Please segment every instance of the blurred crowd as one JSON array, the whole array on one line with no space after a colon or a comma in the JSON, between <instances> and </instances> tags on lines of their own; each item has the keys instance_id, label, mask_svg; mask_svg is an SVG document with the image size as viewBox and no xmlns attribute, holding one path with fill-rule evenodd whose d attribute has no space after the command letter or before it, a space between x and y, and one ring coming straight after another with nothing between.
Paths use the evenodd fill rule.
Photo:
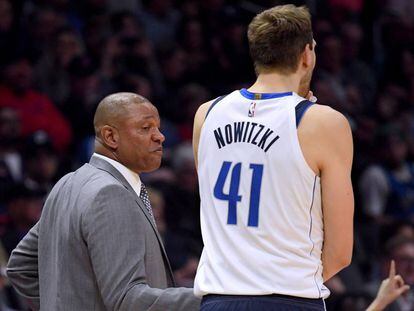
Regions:
<instances>
[{"instance_id":1,"label":"blurred crowd","mask_svg":"<svg viewBox=\"0 0 414 311\"><path fill-rule=\"evenodd\" d=\"M397 270L409 285L414 286L414 0L310 0L306 1L236 0L0 0L0 306L0 310L26 310L27 306L9 286L4 271L8 256L19 241L39 218L46 195L60 177L87 162L93 150L93 114L98 103L105 95L120 91L136 92L148 98L158 107L162 120L162 131L166 137L163 165L156 172L140 176L150 189L150 196L158 228L163 237L177 282L180 286L192 286L202 246L199 217L199 194L191 144L193 115L201 103L239 88L248 87L255 77L247 46L246 28L252 17L265 8L284 3L305 4L311 9L318 62L311 88L321 104L329 105L345 114L353 130L355 150L353 181L356 201L355 230L355 247L352 265L327 283L333 294L327 301L328 310L364 310L375 295L381 280L387 276L390 259L395 259ZM414 310L414 292L410 292L391 306L389 310Z\"/></svg>"}]
</instances>

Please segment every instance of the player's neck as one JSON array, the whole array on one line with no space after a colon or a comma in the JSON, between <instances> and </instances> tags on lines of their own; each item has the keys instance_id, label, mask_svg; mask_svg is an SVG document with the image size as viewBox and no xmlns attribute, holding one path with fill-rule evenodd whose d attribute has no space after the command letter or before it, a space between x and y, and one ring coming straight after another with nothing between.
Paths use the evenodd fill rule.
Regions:
<instances>
[{"instance_id":1,"label":"player's neck","mask_svg":"<svg viewBox=\"0 0 414 311\"><path fill-rule=\"evenodd\" d=\"M294 92L298 93L300 84L300 77L294 74L290 75L283 75L276 73L263 73L258 75L256 82L247 90L257 93L275 93L290 92Z\"/></svg>"}]
</instances>

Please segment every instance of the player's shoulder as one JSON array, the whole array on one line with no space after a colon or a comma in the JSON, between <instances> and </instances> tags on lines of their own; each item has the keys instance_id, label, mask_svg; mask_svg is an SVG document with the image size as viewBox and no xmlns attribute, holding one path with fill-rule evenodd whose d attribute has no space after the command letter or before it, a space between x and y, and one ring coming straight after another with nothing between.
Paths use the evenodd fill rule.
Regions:
<instances>
[{"instance_id":1,"label":"player's shoulder","mask_svg":"<svg viewBox=\"0 0 414 311\"><path fill-rule=\"evenodd\" d=\"M200 105L197 110L194 119L194 125L199 125L203 124L209 110L214 100L211 100Z\"/></svg>"},{"instance_id":2,"label":"player's shoulder","mask_svg":"<svg viewBox=\"0 0 414 311\"><path fill-rule=\"evenodd\" d=\"M207 113L214 101L214 99L210 100L206 102L201 104L198 109L197 112L197 113L201 113L205 115Z\"/></svg>"},{"instance_id":3,"label":"player's shoulder","mask_svg":"<svg viewBox=\"0 0 414 311\"><path fill-rule=\"evenodd\" d=\"M313 104L308 110L305 116L304 121L308 124L312 124L315 129L320 131L323 133L329 133L334 134L338 131L350 131L350 127L349 122L345 115L329 106L318 104Z\"/></svg>"},{"instance_id":4,"label":"player's shoulder","mask_svg":"<svg viewBox=\"0 0 414 311\"><path fill-rule=\"evenodd\" d=\"M221 102L230 95L236 92L237 91L233 91L233 92L223 95L219 96L200 105L197 110L196 115L196 119L200 118L200 119L204 120L207 115L208 115L210 111L215 105L220 103Z\"/></svg>"}]
</instances>

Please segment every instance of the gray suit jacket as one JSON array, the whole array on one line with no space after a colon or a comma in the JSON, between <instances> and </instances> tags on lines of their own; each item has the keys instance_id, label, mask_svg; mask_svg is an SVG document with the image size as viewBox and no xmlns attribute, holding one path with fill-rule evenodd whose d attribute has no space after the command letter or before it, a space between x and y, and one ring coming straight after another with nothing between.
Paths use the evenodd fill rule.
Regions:
<instances>
[{"instance_id":1,"label":"gray suit jacket","mask_svg":"<svg viewBox=\"0 0 414 311\"><path fill-rule=\"evenodd\" d=\"M174 282L170 266L160 237L143 203L119 171L106 161L92 156L90 163L63 177L55 186L46 200L40 220L30 231L12 253L8 264L7 273L10 280L19 293L28 298L35 310L49 311L64 310L78 311L101 310L198 310L200 301L193 294L192 289L182 288L174 288Z\"/></svg>"}]
</instances>

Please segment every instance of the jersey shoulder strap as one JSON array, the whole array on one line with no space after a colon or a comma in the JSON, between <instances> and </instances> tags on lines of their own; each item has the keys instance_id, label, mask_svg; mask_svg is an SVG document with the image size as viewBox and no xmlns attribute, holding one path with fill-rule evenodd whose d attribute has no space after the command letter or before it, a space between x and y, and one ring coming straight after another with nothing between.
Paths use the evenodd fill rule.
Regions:
<instances>
[{"instance_id":1,"label":"jersey shoulder strap","mask_svg":"<svg viewBox=\"0 0 414 311\"><path fill-rule=\"evenodd\" d=\"M208 115L214 106L219 102L225 98L228 94L220 96L213 101L208 110L205 117L206 119Z\"/></svg>"},{"instance_id":2,"label":"jersey shoulder strap","mask_svg":"<svg viewBox=\"0 0 414 311\"><path fill-rule=\"evenodd\" d=\"M297 104L295 108L296 120L296 127L298 127L303 116L309 107L313 105L314 103L308 100L303 100Z\"/></svg>"}]
</instances>

